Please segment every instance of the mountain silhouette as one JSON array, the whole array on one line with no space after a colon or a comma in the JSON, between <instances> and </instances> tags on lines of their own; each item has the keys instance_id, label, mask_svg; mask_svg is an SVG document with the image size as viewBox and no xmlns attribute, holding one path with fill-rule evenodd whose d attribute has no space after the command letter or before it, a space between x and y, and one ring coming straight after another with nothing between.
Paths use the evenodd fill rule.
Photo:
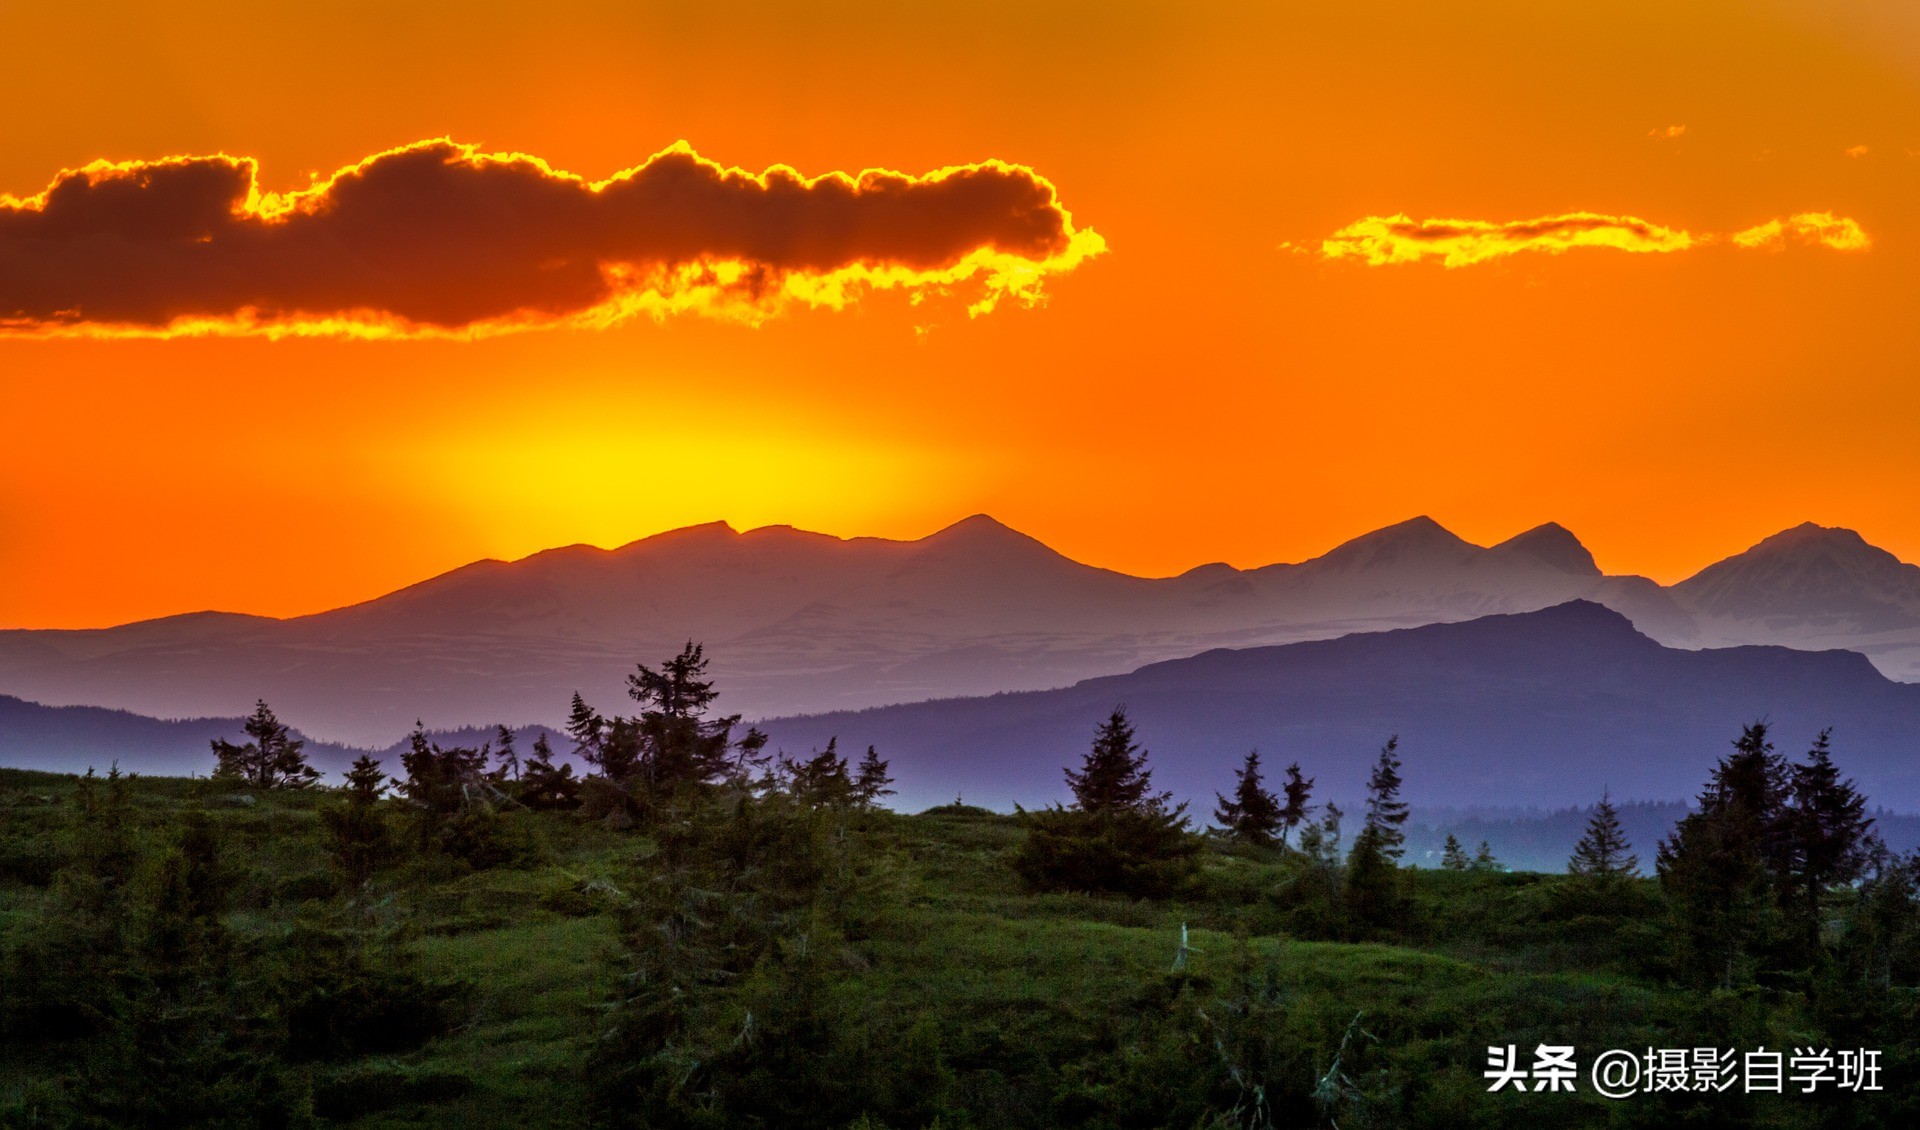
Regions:
<instances>
[{"instance_id":1,"label":"mountain silhouette","mask_svg":"<svg viewBox=\"0 0 1920 1130\"><path fill-rule=\"evenodd\" d=\"M0 692L51 705L100 705L161 717L240 716L263 696L290 722L325 740L381 748L421 719L442 728L515 719L557 724L575 689L606 710L618 707L634 662L658 662L692 639L705 643L728 710L767 716L1058 686L1215 648L1269 645L1535 610L1582 598L1608 605L1660 642L1682 646L1758 642L1860 649L1893 675L1920 679L1920 573L1847 532L1800 526L1668 590L1642 577L1604 576L1574 534L1551 522L1490 547L1475 546L1423 516L1357 537L1312 560L1240 570L1218 562L1154 580L1081 564L983 514L919 539L841 538L774 525L741 532L719 522L666 532L609 550L576 544L513 561L481 560L361 604L286 620L205 612L92 631L0 631Z\"/></svg>"},{"instance_id":2,"label":"mountain silhouette","mask_svg":"<svg viewBox=\"0 0 1920 1130\"><path fill-rule=\"evenodd\" d=\"M1408 799L1423 805L1586 805L1609 789L1616 799L1676 800L1693 797L1746 723L1767 719L1784 754L1801 753L1823 727L1833 726L1836 759L1877 804L1909 809L1920 804L1920 686L1890 681L1857 653L1754 646L1705 650L1669 649L1636 630L1627 618L1594 602L1577 601L1534 612L1272 647L1216 650L1054 690L925 702L861 711L776 719L763 723L777 747L800 754L837 737L843 750L876 745L892 762L906 807L953 799L1000 807L1066 798L1061 768L1078 764L1100 719L1124 704L1150 753L1155 783L1209 813L1214 790L1226 790L1247 749L1258 748L1273 778L1297 759L1325 797L1357 801L1381 743L1398 734Z\"/></svg>"}]
</instances>

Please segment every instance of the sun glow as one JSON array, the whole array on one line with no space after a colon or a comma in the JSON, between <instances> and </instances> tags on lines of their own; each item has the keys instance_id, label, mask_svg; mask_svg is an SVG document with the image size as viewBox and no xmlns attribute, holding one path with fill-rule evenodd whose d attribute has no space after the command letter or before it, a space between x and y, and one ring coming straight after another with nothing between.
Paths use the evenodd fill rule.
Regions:
<instances>
[{"instance_id":1,"label":"sun glow","mask_svg":"<svg viewBox=\"0 0 1920 1130\"><path fill-rule=\"evenodd\" d=\"M461 422L457 430L393 449L391 476L485 539L492 555L511 557L566 543L583 542L611 548L651 531L724 520L740 529L786 523L811 529L860 530L889 525L899 514L916 512L927 489L959 479L985 480L997 475L991 455L881 440L798 418L702 422L691 407L635 404L632 414L596 408L582 414L549 405L533 406L511 418ZM496 437L508 431L515 437L504 449Z\"/></svg>"}]
</instances>

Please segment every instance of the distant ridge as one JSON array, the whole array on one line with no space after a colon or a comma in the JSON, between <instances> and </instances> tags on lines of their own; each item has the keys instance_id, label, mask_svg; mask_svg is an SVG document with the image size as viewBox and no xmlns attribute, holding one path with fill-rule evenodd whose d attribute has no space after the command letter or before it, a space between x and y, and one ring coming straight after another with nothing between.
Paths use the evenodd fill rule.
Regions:
<instances>
[{"instance_id":1,"label":"distant ridge","mask_svg":"<svg viewBox=\"0 0 1920 1130\"><path fill-rule=\"evenodd\" d=\"M119 710L80 706L51 707L0 694L0 767L81 773L91 768L103 774L116 765L123 771L158 776L208 776L215 765L210 743L215 739L246 742L242 717L221 718L157 719ZM338 779L355 757L368 752L383 760L389 772L397 772L404 741L373 751L315 740L296 730L291 735L306 742L304 750L312 764ZM492 726L482 730L430 731L429 738L439 743L477 746L496 737ZM544 727L514 727L522 755ZM563 739L551 735L560 751L568 749Z\"/></svg>"},{"instance_id":2,"label":"distant ridge","mask_svg":"<svg viewBox=\"0 0 1920 1130\"><path fill-rule=\"evenodd\" d=\"M1151 757L1156 783L1203 808L1250 748L1258 748L1273 774L1297 759L1326 796L1344 803L1359 796L1380 743L1399 735L1409 800L1421 805L1586 805L1608 788L1617 799L1684 800L1693 797L1744 724L1766 718L1783 752L1797 755L1822 727L1833 727L1837 760L1877 803L1905 810L1920 808L1920 686L1892 682L1856 653L1751 646L1697 651L1667 648L1635 630L1625 617L1590 601L1574 601L1540 611L1271 647L1216 650L1054 690L938 701L764 722L777 747L804 753L837 736L843 749L874 744L894 759L904 805L935 803L959 791L975 804L1032 804L1064 796L1060 770L1083 753L1096 723L1117 704L1126 706Z\"/></svg>"}]
</instances>

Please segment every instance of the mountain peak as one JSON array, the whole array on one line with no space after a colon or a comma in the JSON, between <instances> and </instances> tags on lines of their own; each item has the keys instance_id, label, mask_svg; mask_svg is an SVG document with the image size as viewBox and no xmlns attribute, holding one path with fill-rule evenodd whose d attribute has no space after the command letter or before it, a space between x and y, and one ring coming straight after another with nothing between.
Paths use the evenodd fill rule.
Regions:
<instances>
[{"instance_id":1,"label":"mountain peak","mask_svg":"<svg viewBox=\"0 0 1920 1130\"><path fill-rule=\"evenodd\" d=\"M675 545L710 543L727 540L737 536L738 532L726 520L715 521L676 528L638 539L621 546L616 552L623 552L643 548L656 548Z\"/></svg>"},{"instance_id":2,"label":"mountain peak","mask_svg":"<svg viewBox=\"0 0 1920 1130\"><path fill-rule=\"evenodd\" d=\"M1892 630L1920 623L1920 569L1869 543L1854 530L1806 522L1767 537L1745 551L1714 564L1675 586L1675 593L1709 615L1742 618L1784 618L1798 621L1839 618L1866 630Z\"/></svg>"},{"instance_id":3,"label":"mountain peak","mask_svg":"<svg viewBox=\"0 0 1920 1130\"><path fill-rule=\"evenodd\" d=\"M1478 551L1478 547L1464 541L1430 517L1423 515L1384 527L1341 544L1317 560L1330 566L1353 570L1428 563L1437 560L1464 558Z\"/></svg>"},{"instance_id":4,"label":"mountain peak","mask_svg":"<svg viewBox=\"0 0 1920 1130\"><path fill-rule=\"evenodd\" d=\"M1042 550L1051 557L1057 553L1037 539L1014 529L987 514L977 513L953 523L921 539L919 544L928 547L949 547L981 550L999 548L1031 552L1036 549Z\"/></svg>"},{"instance_id":5,"label":"mountain peak","mask_svg":"<svg viewBox=\"0 0 1920 1130\"><path fill-rule=\"evenodd\" d=\"M1825 527L1811 521L1806 521L1767 537L1749 549L1747 553L1766 552L1797 552L1818 548L1856 552L1863 550L1873 553L1882 553L1854 530L1843 527Z\"/></svg>"},{"instance_id":6,"label":"mountain peak","mask_svg":"<svg viewBox=\"0 0 1920 1130\"><path fill-rule=\"evenodd\" d=\"M979 536L988 535L1005 535L1024 536L988 514L982 512L973 514L954 522L929 536L938 537L953 535Z\"/></svg>"},{"instance_id":7,"label":"mountain peak","mask_svg":"<svg viewBox=\"0 0 1920 1130\"><path fill-rule=\"evenodd\" d=\"M1585 576L1600 576L1601 572L1589 551L1573 533L1558 523L1549 521L1515 536L1493 547L1494 551L1527 555L1567 573Z\"/></svg>"}]
</instances>

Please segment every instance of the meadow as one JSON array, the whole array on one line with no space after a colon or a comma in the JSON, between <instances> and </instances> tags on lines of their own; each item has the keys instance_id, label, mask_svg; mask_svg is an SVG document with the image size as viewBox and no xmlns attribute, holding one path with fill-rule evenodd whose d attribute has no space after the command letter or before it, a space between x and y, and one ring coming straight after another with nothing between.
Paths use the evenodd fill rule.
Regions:
<instances>
[{"instance_id":1,"label":"meadow","mask_svg":"<svg viewBox=\"0 0 1920 1130\"><path fill-rule=\"evenodd\" d=\"M1916 1114L1911 961L1856 979L1843 945L1814 972L1765 970L1734 986L1688 985L1670 960L1670 912L1654 879L1629 880L1597 908L1572 875L1398 869L1404 899L1389 925L1368 929L1340 917L1338 895L1295 849L1203 839L1192 879L1166 898L1033 890L1011 865L1026 835L1023 818L954 805L917 814L762 805L759 827L793 839L746 868L701 863L687 831L515 808L497 817L506 857L479 867L441 851L403 850L357 889L343 885L321 813L342 803L337 789L238 791L230 780L141 778L105 784L6 769L0 772L0 943L6 975L0 1105L4 1125L693 1126L998 1127L1904 1125ZM1670 1091L1608 1101L1590 1087L1585 1067L1601 1049L1812 1047L1880 1049L1883 1091L1759 1094ZM1512 1044L1528 1062L1537 1044L1575 1046L1581 1068L1575 1091L1488 1093L1488 1049ZM103 870L81 793L123 795L120 903L88 903L81 872ZM1841 892L1829 906L1830 933L1846 929L1858 892ZM217 892L217 903L193 910L194 890ZM714 816L723 835L746 817Z\"/></svg>"}]
</instances>

